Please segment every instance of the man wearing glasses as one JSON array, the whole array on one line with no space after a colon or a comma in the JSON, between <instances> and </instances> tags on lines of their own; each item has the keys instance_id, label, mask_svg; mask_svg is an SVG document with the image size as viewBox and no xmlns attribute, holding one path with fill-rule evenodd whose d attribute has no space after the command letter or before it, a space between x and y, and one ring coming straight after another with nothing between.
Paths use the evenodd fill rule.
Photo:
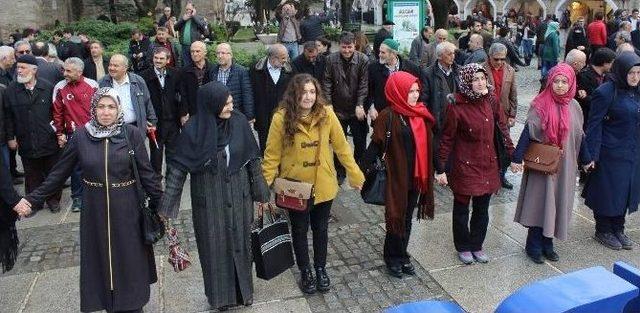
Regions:
<instances>
[{"instance_id":1,"label":"man wearing glasses","mask_svg":"<svg viewBox=\"0 0 640 313\"><path fill-rule=\"evenodd\" d=\"M216 57L217 63L212 66L209 74L211 79L222 83L227 86L233 98L234 104L246 117L252 123L255 121L254 108L254 101L252 91L251 81L248 70L243 66L233 62L233 54L231 46L227 43L220 43L216 48Z\"/></svg>"},{"instance_id":2,"label":"man wearing glasses","mask_svg":"<svg viewBox=\"0 0 640 313\"><path fill-rule=\"evenodd\" d=\"M507 47L500 43L493 43L489 49L489 59L483 65L488 74L488 84L494 86L494 93L499 105L500 112L506 119L510 128L515 125L518 101L515 80L515 70L506 62L507 54ZM506 189L512 189L513 185L506 180L505 175L506 170L501 170L502 187Z\"/></svg>"}]
</instances>

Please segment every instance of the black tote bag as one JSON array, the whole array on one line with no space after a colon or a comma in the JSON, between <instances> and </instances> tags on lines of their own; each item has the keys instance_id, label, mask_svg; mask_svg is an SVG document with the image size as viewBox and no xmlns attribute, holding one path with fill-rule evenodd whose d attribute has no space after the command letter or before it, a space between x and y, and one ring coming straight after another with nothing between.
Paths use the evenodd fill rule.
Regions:
<instances>
[{"instance_id":1,"label":"black tote bag","mask_svg":"<svg viewBox=\"0 0 640 313\"><path fill-rule=\"evenodd\" d=\"M259 210L259 216L255 224L251 234L252 254L256 269L257 278L268 280L277 276L290 268L294 265L294 261L292 245L292 238L290 233L287 219L283 216L274 212L273 207L269 203L269 223L265 223L264 213L262 209Z\"/></svg>"},{"instance_id":2,"label":"black tote bag","mask_svg":"<svg viewBox=\"0 0 640 313\"><path fill-rule=\"evenodd\" d=\"M386 127L384 151L382 156L378 157L372 167L367 171L364 183L361 192L361 196L364 202L368 204L379 205L385 205L385 197L387 178L385 159L387 150L389 144L391 133L391 129L392 113L390 113L388 118Z\"/></svg>"}]
</instances>

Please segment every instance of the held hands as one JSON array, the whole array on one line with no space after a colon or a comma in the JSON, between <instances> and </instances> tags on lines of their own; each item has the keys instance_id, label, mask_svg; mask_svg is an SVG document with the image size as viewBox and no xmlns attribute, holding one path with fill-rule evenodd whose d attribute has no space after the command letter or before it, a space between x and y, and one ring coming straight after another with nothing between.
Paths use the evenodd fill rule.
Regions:
<instances>
[{"instance_id":1,"label":"held hands","mask_svg":"<svg viewBox=\"0 0 640 313\"><path fill-rule=\"evenodd\" d=\"M513 173L517 173L523 171L523 165L521 164L511 162L510 168Z\"/></svg>"},{"instance_id":2,"label":"held hands","mask_svg":"<svg viewBox=\"0 0 640 313\"><path fill-rule=\"evenodd\" d=\"M442 186L447 186L448 184L447 176L446 173L441 173L443 174L436 174L435 177L436 183L437 183Z\"/></svg>"},{"instance_id":3,"label":"held hands","mask_svg":"<svg viewBox=\"0 0 640 313\"><path fill-rule=\"evenodd\" d=\"M18 148L18 144L16 139L12 139L7 142L8 146L11 150L16 150Z\"/></svg>"},{"instance_id":4,"label":"held hands","mask_svg":"<svg viewBox=\"0 0 640 313\"><path fill-rule=\"evenodd\" d=\"M378 115L378 112L373 105L372 105L369 111L369 116L373 122L377 117Z\"/></svg>"},{"instance_id":5,"label":"held hands","mask_svg":"<svg viewBox=\"0 0 640 313\"><path fill-rule=\"evenodd\" d=\"M181 117L180 120L180 121L183 127L189 119L189 114L185 114L187 115Z\"/></svg>"},{"instance_id":6,"label":"held hands","mask_svg":"<svg viewBox=\"0 0 640 313\"><path fill-rule=\"evenodd\" d=\"M66 135L62 134L61 134L57 136L57 141L60 148L63 148L67 142L67 138Z\"/></svg>"},{"instance_id":7,"label":"held hands","mask_svg":"<svg viewBox=\"0 0 640 313\"><path fill-rule=\"evenodd\" d=\"M508 125L508 127L512 127L515 126L516 119L511 117L509 117L507 121Z\"/></svg>"},{"instance_id":8,"label":"held hands","mask_svg":"<svg viewBox=\"0 0 640 313\"><path fill-rule=\"evenodd\" d=\"M30 214L31 214L31 205L26 199L22 198L14 207L13 209L20 217L24 217Z\"/></svg>"},{"instance_id":9,"label":"held hands","mask_svg":"<svg viewBox=\"0 0 640 313\"><path fill-rule=\"evenodd\" d=\"M366 116L365 111L362 105L357 105L356 108L355 112L357 119L361 121L364 120L365 120Z\"/></svg>"},{"instance_id":10,"label":"held hands","mask_svg":"<svg viewBox=\"0 0 640 313\"><path fill-rule=\"evenodd\" d=\"M578 90L577 92L578 98L583 99L587 97L587 94L585 90Z\"/></svg>"},{"instance_id":11,"label":"held hands","mask_svg":"<svg viewBox=\"0 0 640 313\"><path fill-rule=\"evenodd\" d=\"M588 173L589 172L593 170L594 168L595 170L595 161L592 161L586 165L583 166L583 171Z\"/></svg>"}]
</instances>

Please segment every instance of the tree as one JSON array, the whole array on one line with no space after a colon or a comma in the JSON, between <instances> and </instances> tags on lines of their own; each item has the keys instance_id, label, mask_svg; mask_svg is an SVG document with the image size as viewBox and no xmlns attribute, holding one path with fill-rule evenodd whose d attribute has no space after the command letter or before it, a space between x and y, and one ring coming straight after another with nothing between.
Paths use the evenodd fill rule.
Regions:
<instances>
[{"instance_id":1,"label":"tree","mask_svg":"<svg viewBox=\"0 0 640 313\"><path fill-rule=\"evenodd\" d=\"M449 9L452 4L452 0L442 0L443 4L439 0L436 6L434 2L432 2L432 7L434 18L434 25L436 29L441 28L447 29L448 25L447 26L448 19Z\"/></svg>"},{"instance_id":2,"label":"tree","mask_svg":"<svg viewBox=\"0 0 640 313\"><path fill-rule=\"evenodd\" d=\"M162 1L165 7L166 6L171 7L172 11L172 14L177 17L178 17L181 15L182 7L182 1L180 0L164 0Z\"/></svg>"},{"instance_id":3,"label":"tree","mask_svg":"<svg viewBox=\"0 0 640 313\"><path fill-rule=\"evenodd\" d=\"M109 10L111 21L111 22L116 23L118 22L117 16L117 12L115 6L115 0L109 0Z\"/></svg>"},{"instance_id":4,"label":"tree","mask_svg":"<svg viewBox=\"0 0 640 313\"><path fill-rule=\"evenodd\" d=\"M137 15L141 17L146 16L149 12L154 12L157 2L157 0L134 0L134 3L137 10Z\"/></svg>"}]
</instances>

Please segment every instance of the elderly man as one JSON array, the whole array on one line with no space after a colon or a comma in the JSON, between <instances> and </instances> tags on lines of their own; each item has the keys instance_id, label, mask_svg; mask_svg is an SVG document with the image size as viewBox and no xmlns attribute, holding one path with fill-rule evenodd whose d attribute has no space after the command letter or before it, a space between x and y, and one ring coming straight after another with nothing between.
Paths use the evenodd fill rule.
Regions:
<instances>
[{"instance_id":1,"label":"elderly man","mask_svg":"<svg viewBox=\"0 0 640 313\"><path fill-rule=\"evenodd\" d=\"M185 12L180 20L175 24L175 30L179 32L179 37L182 48L182 52L183 62L185 66L193 66L193 61L190 52L193 43L200 40L209 35L209 31L206 22L202 16L197 15L195 5L191 2L187 2L185 8Z\"/></svg>"},{"instance_id":2,"label":"elderly man","mask_svg":"<svg viewBox=\"0 0 640 313\"><path fill-rule=\"evenodd\" d=\"M255 111L255 120L254 127L257 132L261 151L263 154L266 147L266 143L274 109L278 106L279 101L282 100L283 95L289 81L293 76L291 67L288 61L288 52L286 47L281 44L274 44L267 49L267 56L260 59L252 69L250 74L252 86Z\"/></svg>"},{"instance_id":3,"label":"elderly man","mask_svg":"<svg viewBox=\"0 0 640 313\"><path fill-rule=\"evenodd\" d=\"M504 117L510 127L514 126L517 110L518 101L517 98L517 91L515 81L515 70L506 62L507 58L508 50L506 46L500 43L493 43L489 50L489 60L483 64L488 75L488 84L494 86L494 93L499 105L500 114ZM502 188L512 189L513 185L505 179L506 167L501 171Z\"/></svg>"},{"instance_id":4,"label":"elderly man","mask_svg":"<svg viewBox=\"0 0 640 313\"><path fill-rule=\"evenodd\" d=\"M155 51L158 47L162 47L166 49L169 53L169 58L167 66L171 68L179 67L181 63L177 45L173 43L170 39L169 31L165 26L161 26L156 29L156 34L155 39L149 46L149 50L148 52L150 64L152 67L154 65L153 56Z\"/></svg>"},{"instance_id":5,"label":"elderly man","mask_svg":"<svg viewBox=\"0 0 640 313\"><path fill-rule=\"evenodd\" d=\"M433 147L437 149L442 130L444 124L446 105L448 105L447 96L456 92L459 83L458 74L458 67L454 61L456 48L454 44L449 42L443 42L436 47L436 56L438 60L435 64L427 68L425 74L424 97L424 102L428 107L435 119L436 123L433 128L434 138L434 143Z\"/></svg>"},{"instance_id":6,"label":"elderly man","mask_svg":"<svg viewBox=\"0 0 640 313\"><path fill-rule=\"evenodd\" d=\"M571 66L576 74L579 72L585 67L587 58L585 53L580 50L576 49L571 49L567 54L565 58L565 63L566 63Z\"/></svg>"},{"instance_id":7,"label":"elderly man","mask_svg":"<svg viewBox=\"0 0 640 313\"><path fill-rule=\"evenodd\" d=\"M303 53L297 57L292 61L292 66L294 74L305 73L310 74L320 82L322 82L324 78L325 71L326 65L326 59L324 55L319 55L317 47L314 41L309 41L304 43L303 48Z\"/></svg>"},{"instance_id":8,"label":"elderly man","mask_svg":"<svg viewBox=\"0 0 640 313\"><path fill-rule=\"evenodd\" d=\"M0 84L7 86L13 81L13 76L11 71L16 61L14 48L7 46L0 46Z\"/></svg>"},{"instance_id":9,"label":"elderly man","mask_svg":"<svg viewBox=\"0 0 640 313\"><path fill-rule=\"evenodd\" d=\"M5 123L9 148L14 149L18 148L25 172L25 192L29 193L41 185L57 160L60 149L50 123L52 119L52 100L53 86L45 81L37 78L36 74L38 67L35 56L25 54L18 57L16 71L16 80L10 84L5 91L3 98L5 109ZM60 212L60 206L61 190L59 190L45 201L52 212ZM43 207L32 208L34 213Z\"/></svg>"},{"instance_id":10,"label":"elderly man","mask_svg":"<svg viewBox=\"0 0 640 313\"><path fill-rule=\"evenodd\" d=\"M173 142L180 130L180 110L179 103L178 82L179 78L175 69L168 66L169 60L171 53L165 47L159 47L152 52L153 58L153 67L142 72L141 75L145 81L149 91L152 104L158 120L156 142L150 145L150 158L152 167L157 174L162 175L163 154L166 152L168 157L174 152L173 147Z\"/></svg>"},{"instance_id":11,"label":"elderly man","mask_svg":"<svg viewBox=\"0 0 640 313\"><path fill-rule=\"evenodd\" d=\"M404 71L410 73L422 81L424 78L420 69L415 63L407 59L403 59L399 54L399 42L392 39L387 39L380 45L379 62L371 62L368 69L369 75L368 83L369 87L367 100L365 103L365 108L369 113L369 117L373 120L377 119L378 112L387 107L387 102L385 94L385 85L389 76L393 73L399 71Z\"/></svg>"},{"instance_id":12,"label":"elderly man","mask_svg":"<svg viewBox=\"0 0 640 313\"><path fill-rule=\"evenodd\" d=\"M367 123L366 112L364 107L368 92L368 65L369 61L366 55L355 50L355 37L353 33L344 32L340 39L340 51L332 53L327 59L323 88L326 96L332 105L345 133L350 129L354 144L354 157L358 161L366 149L366 137L369 127ZM339 162L335 162L339 184L343 182L346 175L344 167Z\"/></svg>"},{"instance_id":13,"label":"elderly man","mask_svg":"<svg viewBox=\"0 0 640 313\"><path fill-rule=\"evenodd\" d=\"M124 122L138 127L144 137L148 131L154 131L157 120L151 101L149 92L146 84L142 77L136 74L127 72L129 65L128 60L123 54L115 54L111 57L108 69L109 74L99 81L99 87L111 87L115 89L119 95L124 115Z\"/></svg>"},{"instance_id":14,"label":"elderly man","mask_svg":"<svg viewBox=\"0 0 640 313\"><path fill-rule=\"evenodd\" d=\"M488 57L484 49L483 44L483 37L478 34L472 34L469 40L469 48L468 52L467 57L464 62L464 64L477 63L482 63L486 61Z\"/></svg>"},{"instance_id":15,"label":"elderly man","mask_svg":"<svg viewBox=\"0 0 640 313\"><path fill-rule=\"evenodd\" d=\"M62 66L56 63L47 61L47 58L49 50L49 47L47 43L41 41L37 41L32 46L32 54L35 56L38 63L38 78L44 80L53 85L64 79L63 74L63 70Z\"/></svg>"},{"instance_id":16,"label":"elderly man","mask_svg":"<svg viewBox=\"0 0 640 313\"><path fill-rule=\"evenodd\" d=\"M209 82L210 82L210 74L209 74L211 66L209 62L206 58L206 44L201 41L197 41L191 44L190 55L191 63L185 63L185 65L180 72L180 77L179 88L181 96L181 110L180 114L181 118L181 124L184 125L190 116L196 113L197 101L197 91L199 87Z\"/></svg>"},{"instance_id":17,"label":"elderly man","mask_svg":"<svg viewBox=\"0 0 640 313\"><path fill-rule=\"evenodd\" d=\"M608 38L607 45L609 48L613 50L623 42L631 42L631 35L632 27L630 21L622 21L619 26L618 30L610 35Z\"/></svg>"},{"instance_id":18,"label":"elderly man","mask_svg":"<svg viewBox=\"0 0 640 313\"><path fill-rule=\"evenodd\" d=\"M217 64L212 65L209 76L213 80L218 81L227 86L234 100L234 107L239 109L246 117L249 121L253 122L255 118L254 115L254 102L251 83L251 79L248 70L242 65L233 62L233 52L231 46L227 43L220 43L216 48Z\"/></svg>"},{"instance_id":19,"label":"elderly man","mask_svg":"<svg viewBox=\"0 0 640 313\"><path fill-rule=\"evenodd\" d=\"M420 68L425 68L435 64L437 59L435 54L436 46L441 43L447 41L448 37L448 31L444 29L438 29L435 33L435 40L427 45L426 49L422 55L419 61Z\"/></svg>"},{"instance_id":20,"label":"elderly man","mask_svg":"<svg viewBox=\"0 0 640 313\"><path fill-rule=\"evenodd\" d=\"M103 44L99 41L92 41L90 44L90 57L84 60L85 67L83 73L85 77L98 81L102 79L106 75L108 68L109 62L106 57L103 56Z\"/></svg>"},{"instance_id":21,"label":"elderly man","mask_svg":"<svg viewBox=\"0 0 640 313\"><path fill-rule=\"evenodd\" d=\"M58 144L62 149L68 140L77 128L84 126L91 118L90 108L92 96L98 87L98 83L91 79L83 77L84 63L82 60L76 57L69 57L64 64L64 79L55 85L53 92L53 127L55 128ZM71 184L72 212L80 212L82 205L82 199L81 201L82 189L81 174L79 166L77 166L71 176Z\"/></svg>"}]
</instances>

